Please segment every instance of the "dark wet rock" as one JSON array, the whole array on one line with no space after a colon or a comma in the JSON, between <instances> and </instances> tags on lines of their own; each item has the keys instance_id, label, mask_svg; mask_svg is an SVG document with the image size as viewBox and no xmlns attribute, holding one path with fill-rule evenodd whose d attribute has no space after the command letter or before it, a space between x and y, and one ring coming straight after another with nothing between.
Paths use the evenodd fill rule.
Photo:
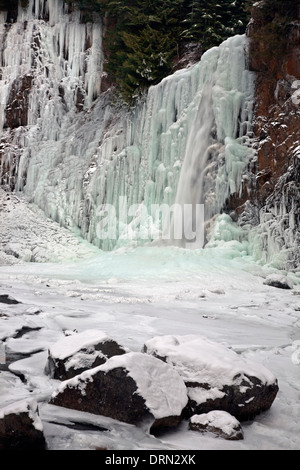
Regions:
<instances>
[{"instance_id":1,"label":"dark wet rock","mask_svg":"<svg viewBox=\"0 0 300 470\"><path fill-rule=\"evenodd\" d=\"M0 410L0 450L46 450L46 443L43 431L42 423L38 413L37 403L33 400L22 400L22 401L11 404Z\"/></svg>"},{"instance_id":2,"label":"dark wet rock","mask_svg":"<svg viewBox=\"0 0 300 470\"><path fill-rule=\"evenodd\" d=\"M11 304L19 304L22 302L20 302L8 295L4 294L3 294L1 295L0 296L0 303Z\"/></svg>"},{"instance_id":3,"label":"dark wet rock","mask_svg":"<svg viewBox=\"0 0 300 470\"><path fill-rule=\"evenodd\" d=\"M27 126L28 122L28 116L29 96L32 88L33 76L31 75L26 75L17 78L12 84L5 112L6 118L5 127L12 129L17 128L21 126Z\"/></svg>"},{"instance_id":4,"label":"dark wet rock","mask_svg":"<svg viewBox=\"0 0 300 470\"><path fill-rule=\"evenodd\" d=\"M291 289L294 287L293 286L292 282L283 275L277 274L271 274L265 279L264 284L267 285L283 289Z\"/></svg>"},{"instance_id":5,"label":"dark wet rock","mask_svg":"<svg viewBox=\"0 0 300 470\"><path fill-rule=\"evenodd\" d=\"M171 367L159 360L146 354L132 352L111 358L103 365L84 372L78 376L62 383L51 399L50 403L55 405L105 416L131 424L136 424L144 422L151 432L155 432L159 429L177 425L181 419L182 412L187 403L186 388L183 381L177 372Z\"/></svg>"},{"instance_id":6,"label":"dark wet rock","mask_svg":"<svg viewBox=\"0 0 300 470\"><path fill-rule=\"evenodd\" d=\"M44 371L53 378L60 380L67 380L81 373L86 370L93 368L105 363L107 359L113 356L125 354L126 350L104 332L96 330L87 330L80 333L75 333L64 337L49 348L47 364Z\"/></svg>"},{"instance_id":7,"label":"dark wet rock","mask_svg":"<svg viewBox=\"0 0 300 470\"><path fill-rule=\"evenodd\" d=\"M241 421L251 419L260 413L270 408L278 392L277 380L271 372L261 365L244 359L232 350L222 345L196 335L186 336L166 336L156 337L146 342L144 347L144 351L156 357L173 366L183 378L187 388L189 400L188 405L185 410L185 416L189 418L194 414L207 413L214 410L221 410L226 411Z\"/></svg>"}]
</instances>

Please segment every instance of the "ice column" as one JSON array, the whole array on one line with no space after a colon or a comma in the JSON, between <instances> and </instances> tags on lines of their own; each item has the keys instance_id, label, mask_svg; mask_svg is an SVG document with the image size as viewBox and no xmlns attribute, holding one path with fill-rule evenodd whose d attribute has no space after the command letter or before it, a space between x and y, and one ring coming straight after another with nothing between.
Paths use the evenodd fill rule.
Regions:
<instances>
[{"instance_id":1,"label":"ice column","mask_svg":"<svg viewBox=\"0 0 300 470\"><path fill-rule=\"evenodd\" d=\"M7 168L14 168L17 173L15 186L17 190L22 190L27 181L27 193L33 199L37 182L46 182L48 177L47 171L63 159L65 146L69 144L63 141L74 123L78 121L80 112L88 111L100 93L102 70L102 26L101 19L97 18L92 23L81 22L80 12L75 10L70 13L67 10L68 6L61 0L29 0L28 6L23 9L20 2L17 21L13 23L6 23L6 14L1 14L0 35L1 46L0 51L1 72L0 79L0 128L3 152L1 160L2 172ZM12 109L11 116L22 108L22 122L18 122L14 119L7 120L8 111ZM36 202L43 207L44 202L38 197ZM47 192L49 186L46 184L43 191ZM49 158L55 153L55 158Z\"/></svg>"},{"instance_id":2,"label":"ice column","mask_svg":"<svg viewBox=\"0 0 300 470\"><path fill-rule=\"evenodd\" d=\"M248 40L243 36L236 36L205 53L198 64L175 73L149 89L146 97L131 111L113 108L109 93L101 94L102 58L102 39L101 20L86 23L82 22L78 11L68 13L62 0L29 0L28 9L19 8L18 20L11 25L0 24L2 72L0 86L2 127L5 123L5 108L10 105L10 93L19 77L31 76L26 125L13 129L6 128L2 135L5 149L1 161L16 159L16 190L22 190L29 200L41 207L47 215L65 226L77 229L91 242L105 250L128 243L143 243L162 237L160 222L163 205L204 203L207 218L219 212L230 192L237 191L250 155L246 140L249 124L251 120L252 78L245 65L245 50ZM114 229L112 238L102 237L99 229L106 209L110 208L112 212L107 219Z\"/></svg>"}]
</instances>

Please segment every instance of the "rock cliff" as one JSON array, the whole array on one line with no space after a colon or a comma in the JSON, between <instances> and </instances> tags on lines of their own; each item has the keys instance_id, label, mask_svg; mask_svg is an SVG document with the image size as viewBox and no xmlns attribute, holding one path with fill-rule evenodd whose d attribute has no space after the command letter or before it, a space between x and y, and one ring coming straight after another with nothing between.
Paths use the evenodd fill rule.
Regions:
<instances>
[{"instance_id":1,"label":"rock cliff","mask_svg":"<svg viewBox=\"0 0 300 470\"><path fill-rule=\"evenodd\" d=\"M294 269L299 263L300 187L300 44L300 7L298 7L298 14L280 30L278 26L278 17L274 11L263 14L264 1L253 4L252 17L248 27L247 34L250 39L249 58L249 68L256 73L254 118L253 125L253 145L257 153L249 167L248 182L240 196L235 195L229 200L226 210L235 210L241 224L252 224L258 227L255 244L258 256L264 253L265 261L272 261L279 266L288 269Z\"/></svg>"}]
</instances>

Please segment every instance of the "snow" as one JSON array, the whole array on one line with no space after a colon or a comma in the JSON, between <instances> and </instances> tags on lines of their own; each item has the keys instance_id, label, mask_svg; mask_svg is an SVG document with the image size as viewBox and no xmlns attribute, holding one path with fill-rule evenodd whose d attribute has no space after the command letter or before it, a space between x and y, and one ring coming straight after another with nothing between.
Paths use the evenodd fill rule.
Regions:
<instances>
[{"instance_id":1,"label":"snow","mask_svg":"<svg viewBox=\"0 0 300 470\"><path fill-rule=\"evenodd\" d=\"M242 358L234 351L225 346L196 335L190 335L180 336L170 335L166 336L156 337L146 342L147 353L162 357L166 357L167 362L174 365L176 369L185 382L208 383L215 387L222 388L223 385L229 385L233 383L236 376L240 374L245 374L259 378L264 384L273 384L277 380L272 373L264 367Z\"/></svg>"},{"instance_id":2,"label":"snow","mask_svg":"<svg viewBox=\"0 0 300 470\"><path fill-rule=\"evenodd\" d=\"M0 371L0 384L1 402L1 406L8 406L13 403L24 400L24 397L29 398L30 394L26 386L22 383L21 379L17 376L8 371Z\"/></svg>"},{"instance_id":3,"label":"snow","mask_svg":"<svg viewBox=\"0 0 300 470\"><path fill-rule=\"evenodd\" d=\"M193 415L190 419L191 424L198 424L204 426L208 426L220 429L226 434L229 436L234 432L235 428L238 428L240 424L238 420L228 413L223 411L215 410L208 413L205 413L201 415Z\"/></svg>"},{"instance_id":4,"label":"snow","mask_svg":"<svg viewBox=\"0 0 300 470\"><path fill-rule=\"evenodd\" d=\"M98 343L103 342L109 341L110 339L105 332L94 330L85 330L85 331L64 337L49 348L49 354L53 357L62 360L71 356L76 353L80 350L84 348L88 348Z\"/></svg>"},{"instance_id":5,"label":"snow","mask_svg":"<svg viewBox=\"0 0 300 470\"><path fill-rule=\"evenodd\" d=\"M186 405L188 400L185 384L177 372L158 359L138 352L131 352L126 354L112 357L104 364L84 372L77 376L64 382L53 395L54 396L62 392L67 388L74 388L78 387L84 392L86 382L93 381L93 376L99 372L107 372L115 368L124 368L137 385L137 393L141 395L145 400L145 404L154 417L157 419L170 416L180 416L183 409Z\"/></svg>"},{"instance_id":6,"label":"snow","mask_svg":"<svg viewBox=\"0 0 300 470\"><path fill-rule=\"evenodd\" d=\"M19 304L0 304L0 331L6 350L7 363L0 372L0 390L2 407L29 398L37 400L45 435L50 449L92 449L102 445L111 449L173 449L294 450L300 447L299 363L300 347L300 298L299 273L283 273L293 284L293 289L285 290L266 285L264 281L270 273L283 274L268 265L261 266L231 243L216 239L213 246L203 250L188 250L174 247L150 246L122 249L111 252L96 251L86 243L82 245L81 257L45 263L24 262L19 258L15 264L0 266L0 292L18 300ZM168 335L176 337L193 335L218 344L217 351L228 348L237 354L237 362L232 363L233 369L239 361L256 362L256 371L269 371L278 379L279 391L270 410L243 424L244 440L233 442L190 431L185 421L175 430L155 438L132 426L125 426L114 420L49 405L49 399L60 383L45 374L48 349L64 337L64 332L76 330L80 332L91 330L103 332L133 352L141 354L144 344L154 338ZM56 236L49 240L49 251L62 252L70 237L80 240L52 221L48 221L50 227L55 227ZM38 212L34 219L28 218L27 230L33 244L38 246L48 220ZM66 426L69 422L108 425L108 432L84 430ZM12 243L20 243L27 231L14 230L12 224L5 227ZM15 210L14 197L7 200L6 214ZM15 227L23 220L21 210L15 218ZM35 209L23 202L27 212Z\"/></svg>"},{"instance_id":7,"label":"snow","mask_svg":"<svg viewBox=\"0 0 300 470\"><path fill-rule=\"evenodd\" d=\"M4 419L6 415L24 413L28 415L31 420L33 425L36 430L43 431L43 425L41 420L38 414L38 406L36 401L28 399L26 399L12 404L0 409L0 420Z\"/></svg>"},{"instance_id":8,"label":"snow","mask_svg":"<svg viewBox=\"0 0 300 470\"><path fill-rule=\"evenodd\" d=\"M291 357L292 363L296 365L300 364L300 340L297 340L293 342L292 346L294 350L294 351Z\"/></svg>"},{"instance_id":9,"label":"snow","mask_svg":"<svg viewBox=\"0 0 300 470\"><path fill-rule=\"evenodd\" d=\"M35 206L29 206L14 194L7 193L0 187L0 212L2 221L0 227L0 260L1 264L8 264L17 263L20 261L31 261L38 262L57 261L69 259L77 259L82 256L85 257L98 251L90 245L87 251L87 245L84 240L80 240L73 235L66 229L62 229L58 230L58 224L47 219L42 211ZM10 235L13 230L15 235L13 241ZM31 226L31 230L27 229Z\"/></svg>"},{"instance_id":10,"label":"snow","mask_svg":"<svg viewBox=\"0 0 300 470\"><path fill-rule=\"evenodd\" d=\"M168 416L179 416L187 403L187 397L186 388L183 381L175 370L170 368L164 363L159 364L157 360L153 361L146 354L132 352L122 356L110 358L103 366L103 370L108 371L116 367L125 367L138 386L137 393L140 393L145 399L146 405L156 419L162 418Z\"/></svg>"}]
</instances>

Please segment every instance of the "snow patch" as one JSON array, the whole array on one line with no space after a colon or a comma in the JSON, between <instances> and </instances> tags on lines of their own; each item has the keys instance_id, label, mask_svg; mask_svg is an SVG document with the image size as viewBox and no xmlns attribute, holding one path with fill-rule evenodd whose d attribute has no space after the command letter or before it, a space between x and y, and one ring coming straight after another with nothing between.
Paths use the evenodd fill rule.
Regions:
<instances>
[{"instance_id":1,"label":"snow patch","mask_svg":"<svg viewBox=\"0 0 300 470\"><path fill-rule=\"evenodd\" d=\"M88 349L89 347L93 346L97 343L108 341L112 340L105 332L97 330L87 330L82 332L73 334L68 336L64 337L49 348L49 352L52 357L62 360L71 356L78 352L80 350L84 348Z\"/></svg>"}]
</instances>

